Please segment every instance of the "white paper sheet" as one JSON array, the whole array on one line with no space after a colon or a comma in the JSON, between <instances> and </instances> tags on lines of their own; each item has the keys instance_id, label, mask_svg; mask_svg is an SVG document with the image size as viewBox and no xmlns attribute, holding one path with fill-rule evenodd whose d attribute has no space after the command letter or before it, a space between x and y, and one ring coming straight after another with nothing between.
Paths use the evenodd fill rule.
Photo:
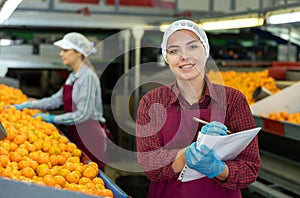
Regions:
<instances>
[{"instance_id":1,"label":"white paper sheet","mask_svg":"<svg viewBox=\"0 0 300 198\"><path fill-rule=\"evenodd\" d=\"M261 129L261 126L253 129L243 131L235 133L225 136L218 136L206 135L199 132L197 139L197 147L203 144L210 148L214 151L217 158L223 161L233 159L243 151L258 133ZM183 182L189 181L201 178L206 176L196 170L189 168L186 164L179 176L178 180L180 180Z\"/></svg>"}]
</instances>

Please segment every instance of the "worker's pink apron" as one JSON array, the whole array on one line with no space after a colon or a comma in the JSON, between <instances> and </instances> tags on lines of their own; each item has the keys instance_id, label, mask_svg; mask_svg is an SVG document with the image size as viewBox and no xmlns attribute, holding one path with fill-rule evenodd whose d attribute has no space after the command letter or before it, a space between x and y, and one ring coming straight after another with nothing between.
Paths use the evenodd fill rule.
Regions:
<instances>
[{"instance_id":1,"label":"worker's pink apron","mask_svg":"<svg viewBox=\"0 0 300 198\"><path fill-rule=\"evenodd\" d=\"M105 152L107 143L107 137L105 133L105 129L106 125L100 123L90 118L86 121L81 123L77 123L74 125L68 125L65 134L71 142L75 143L77 146L91 161L96 162L101 170L104 171L105 164L106 160L106 156ZM63 85L63 92L64 112L72 112L76 110L76 106L73 106L72 101L72 95L73 85Z\"/></svg>"},{"instance_id":2,"label":"worker's pink apron","mask_svg":"<svg viewBox=\"0 0 300 198\"><path fill-rule=\"evenodd\" d=\"M219 121L224 122L224 117L222 113L223 111L218 110L204 109L199 109L199 105L193 109L185 110L180 110L179 106L174 105L167 109L167 116L165 124L160 132L161 136L161 144L165 146L170 149L175 148L182 148L187 146L197 139L197 133L203 125L196 122L191 118L195 116L209 122L212 121ZM207 177L203 177L203 178L191 181L186 182L182 182L175 179L164 180L160 181L151 181L149 188L148 194L148 198L160 198L164 197L181 198L242 198L240 190L229 190L221 187L215 184Z\"/></svg>"}]
</instances>

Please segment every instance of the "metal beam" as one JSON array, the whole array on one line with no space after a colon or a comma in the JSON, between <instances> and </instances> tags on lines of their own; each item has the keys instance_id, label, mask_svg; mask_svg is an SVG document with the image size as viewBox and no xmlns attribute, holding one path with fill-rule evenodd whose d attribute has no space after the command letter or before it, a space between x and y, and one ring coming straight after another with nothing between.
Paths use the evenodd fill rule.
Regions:
<instances>
[{"instance_id":1,"label":"metal beam","mask_svg":"<svg viewBox=\"0 0 300 198\"><path fill-rule=\"evenodd\" d=\"M285 194L270 187L260 182L256 181L257 182L252 183L248 188L253 191L258 193L266 197L271 198L292 198L292 197Z\"/></svg>"}]
</instances>

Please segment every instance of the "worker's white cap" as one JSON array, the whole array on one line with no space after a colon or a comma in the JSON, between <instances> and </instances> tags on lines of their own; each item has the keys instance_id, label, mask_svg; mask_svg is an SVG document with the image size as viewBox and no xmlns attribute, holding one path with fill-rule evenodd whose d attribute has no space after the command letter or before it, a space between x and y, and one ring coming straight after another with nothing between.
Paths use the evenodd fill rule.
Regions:
<instances>
[{"instance_id":1,"label":"worker's white cap","mask_svg":"<svg viewBox=\"0 0 300 198\"><path fill-rule=\"evenodd\" d=\"M164 33L163 38L161 45L162 50L162 54L166 62L167 62L167 52L166 54L167 46L167 42L170 36L176 31L185 29L191 31L197 35L202 43L205 49L206 54L206 58L210 57L209 56L209 51L210 49L207 36L205 32L195 23L189 20L179 20L174 22L170 25L168 27Z\"/></svg>"},{"instance_id":2,"label":"worker's white cap","mask_svg":"<svg viewBox=\"0 0 300 198\"><path fill-rule=\"evenodd\" d=\"M89 55L93 47L90 41L83 35L79 33L73 32L66 34L62 39L55 42L54 41L54 45L59 47L63 49L73 49L79 52L85 56L86 57Z\"/></svg>"}]
</instances>

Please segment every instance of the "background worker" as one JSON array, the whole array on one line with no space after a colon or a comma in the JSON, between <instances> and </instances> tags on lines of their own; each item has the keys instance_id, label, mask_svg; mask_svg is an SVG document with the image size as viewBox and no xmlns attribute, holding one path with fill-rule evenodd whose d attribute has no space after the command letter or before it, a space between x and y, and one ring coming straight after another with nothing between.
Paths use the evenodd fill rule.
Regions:
<instances>
[{"instance_id":1,"label":"background worker","mask_svg":"<svg viewBox=\"0 0 300 198\"><path fill-rule=\"evenodd\" d=\"M60 56L64 64L70 66L72 70L64 84L56 93L49 97L17 105L14 106L20 110L24 108L34 108L44 110L51 110L56 109L63 105L64 110L63 114L57 115L42 113L37 114L33 117L41 116L44 121L52 123L66 126L65 135L83 151L87 156L91 160L98 163L100 169L104 171L105 151L107 147L107 134L111 135L105 124L106 120L103 116L103 111L100 81L93 67L87 58L93 47L88 39L82 34L76 32L72 32L65 35L61 40L54 42L54 45L61 49Z\"/></svg>"}]
</instances>

